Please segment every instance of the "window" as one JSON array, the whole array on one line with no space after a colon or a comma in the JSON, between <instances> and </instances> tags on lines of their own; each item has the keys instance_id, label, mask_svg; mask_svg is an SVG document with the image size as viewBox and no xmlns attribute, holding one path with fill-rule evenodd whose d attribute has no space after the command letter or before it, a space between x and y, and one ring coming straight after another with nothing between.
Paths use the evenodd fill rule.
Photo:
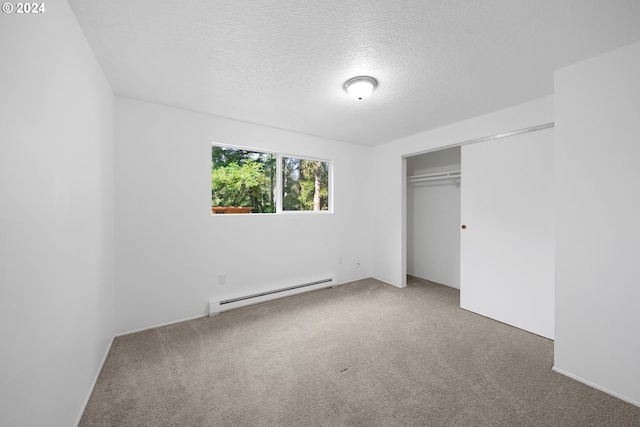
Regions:
<instances>
[{"instance_id":1,"label":"window","mask_svg":"<svg viewBox=\"0 0 640 427\"><path fill-rule=\"evenodd\" d=\"M213 145L212 150L212 172L211 177L212 214L245 213L278 213L290 211L330 211L330 161L312 159Z\"/></svg>"},{"instance_id":2,"label":"window","mask_svg":"<svg viewBox=\"0 0 640 427\"><path fill-rule=\"evenodd\" d=\"M222 147L212 146L212 213L246 213L250 212L263 213L272 213L276 211L276 156L272 154Z\"/></svg>"},{"instance_id":3,"label":"window","mask_svg":"<svg viewBox=\"0 0 640 427\"><path fill-rule=\"evenodd\" d=\"M329 163L327 162L289 157L282 157L282 166L283 210L288 211L312 210L313 211L328 210Z\"/></svg>"}]
</instances>

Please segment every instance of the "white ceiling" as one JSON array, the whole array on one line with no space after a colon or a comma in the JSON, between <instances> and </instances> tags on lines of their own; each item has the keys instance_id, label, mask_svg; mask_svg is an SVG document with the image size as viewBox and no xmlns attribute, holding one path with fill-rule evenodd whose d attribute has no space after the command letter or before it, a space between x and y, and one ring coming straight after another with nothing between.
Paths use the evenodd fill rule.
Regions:
<instances>
[{"instance_id":1,"label":"white ceiling","mask_svg":"<svg viewBox=\"0 0 640 427\"><path fill-rule=\"evenodd\" d=\"M640 40L640 0L359 0L261 0L68 0L117 95L149 101L328 138L372 146L527 101L553 93L553 70L635 41ZM341 89L346 80L358 75L371 75L379 81L378 89L365 101L354 101Z\"/></svg>"}]
</instances>

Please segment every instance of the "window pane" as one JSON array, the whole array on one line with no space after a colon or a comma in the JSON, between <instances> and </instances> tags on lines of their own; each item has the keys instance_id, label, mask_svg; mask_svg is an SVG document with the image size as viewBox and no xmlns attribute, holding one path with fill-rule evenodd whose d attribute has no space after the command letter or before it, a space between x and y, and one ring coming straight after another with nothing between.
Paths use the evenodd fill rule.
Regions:
<instances>
[{"instance_id":1,"label":"window pane","mask_svg":"<svg viewBox=\"0 0 640 427\"><path fill-rule=\"evenodd\" d=\"M276 209L276 156L271 154L216 146L212 146L212 213L274 213Z\"/></svg>"},{"instance_id":2,"label":"window pane","mask_svg":"<svg viewBox=\"0 0 640 427\"><path fill-rule=\"evenodd\" d=\"M284 211L315 211L328 210L329 190L329 163L325 162L298 158L283 157L282 162L282 170L283 202L282 206Z\"/></svg>"}]
</instances>

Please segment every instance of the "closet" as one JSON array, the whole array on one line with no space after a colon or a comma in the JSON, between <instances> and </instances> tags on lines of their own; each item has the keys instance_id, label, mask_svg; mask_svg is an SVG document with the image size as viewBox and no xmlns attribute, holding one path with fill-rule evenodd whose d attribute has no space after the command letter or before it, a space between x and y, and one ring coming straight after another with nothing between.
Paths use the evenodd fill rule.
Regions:
<instances>
[{"instance_id":1,"label":"closet","mask_svg":"<svg viewBox=\"0 0 640 427\"><path fill-rule=\"evenodd\" d=\"M460 288L460 307L465 309L548 338L554 338L554 239L553 122L463 143L461 147L451 148L406 158L407 274Z\"/></svg>"}]
</instances>

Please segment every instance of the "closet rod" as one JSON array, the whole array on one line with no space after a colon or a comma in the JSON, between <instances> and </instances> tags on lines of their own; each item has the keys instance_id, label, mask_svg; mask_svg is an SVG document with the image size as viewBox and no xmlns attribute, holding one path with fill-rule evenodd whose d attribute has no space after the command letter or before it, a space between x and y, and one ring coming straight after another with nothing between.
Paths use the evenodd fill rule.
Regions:
<instances>
[{"instance_id":1,"label":"closet rod","mask_svg":"<svg viewBox=\"0 0 640 427\"><path fill-rule=\"evenodd\" d=\"M460 178L461 174L461 171L452 171L448 172L434 173L431 174L415 175L406 178L410 181L425 181L430 180L447 179Z\"/></svg>"},{"instance_id":2,"label":"closet rod","mask_svg":"<svg viewBox=\"0 0 640 427\"><path fill-rule=\"evenodd\" d=\"M434 181L449 180L458 188L460 187L461 171L452 171L436 173L429 174L417 175L407 177L407 181L411 183L421 183L427 181Z\"/></svg>"}]
</instances>

